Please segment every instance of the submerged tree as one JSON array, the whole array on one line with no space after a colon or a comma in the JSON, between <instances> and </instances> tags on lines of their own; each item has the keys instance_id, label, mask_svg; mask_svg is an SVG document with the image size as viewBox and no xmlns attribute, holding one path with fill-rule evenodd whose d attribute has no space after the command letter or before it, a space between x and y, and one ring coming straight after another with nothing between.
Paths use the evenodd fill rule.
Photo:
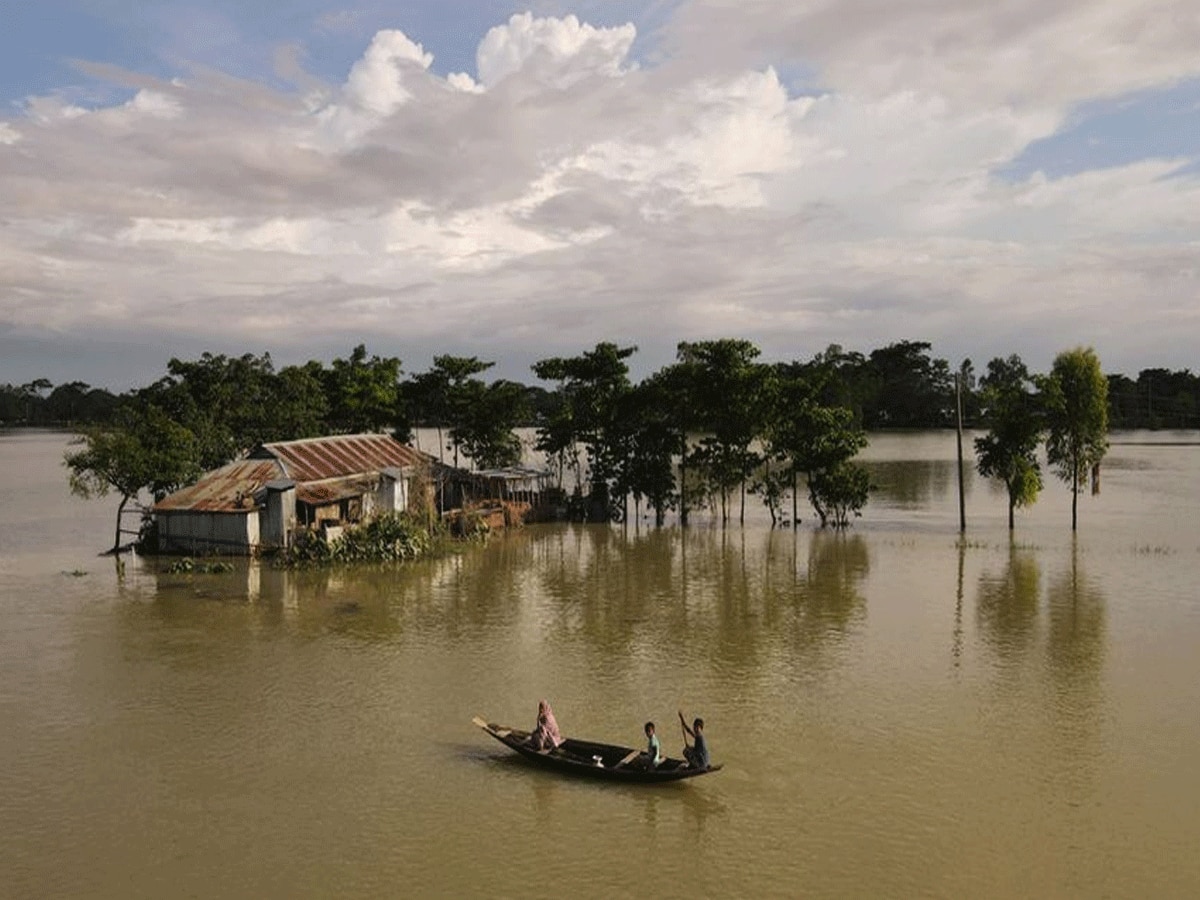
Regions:
<instances>
[{"instance_id":1,"label":"submerged tree","mask_svg":"<svg viewBox=\"0 0 1200 900\"><path fill-rule=\"evenodd\" d=\"M515 465L521 461L522 447L515 430L528 414L528 398L523 386L503 379L488 385L471 379L462 389L455 405L455 423L450 432L457 451L460 447L477 467L486 469Z\"/></svg>"},{"instance_id":2,"label":"submerged tree","mask_svg":"<svg viewBox=\"0 0 1200 900\"><path fill-rule=\"evenodd\" d=\"M810 476L810 498L824 528L828 523L839 528L846 528L851 515L858 517L868 500L870 485L869 475L865 468L848 460L843 460Z\"/></svg>"},{"instance_id":3,"label":"submerged tree","mask_svg":"<svg viewBox=\"0 0 1200 900\"><path fill-rule=\"evenodd\" d=\"M681 453L684 436L681 396L669 369L659 372L637 385L622 398L620 413L630 444L629 462L625 468L623 485L633 496L638 508L643 497L654 512L656 527L662 527L667 512L677 504L679 497L676 486L675 457Z\"/></svg>"},{"instance_id":4,"label":"submerged tree","mask_svg":"<svg viewBox=\"0 0 1200 900\"><path fill-rule=\"evenodd\" d=\"M825 395L827 372L810 367L790 365L777 368L775 382L774 407L767 432L767 445L776 457L787 461L792 482L793 520L798 520L797 500L800 473L805 475L810 503L824 527L832 518L835 524L846 525L849 515L859 516L869 497L869 480L865 471L850 461L868 444L865 432L856 422L853 412L846 407L825 405L819 398Z\"/></svg>"},{"instance_id":5,"label":"submerged tree","mask_svg":"<svg viewBox=\"0 0 1200 900\"><path fill-rule=\"evenodd\" d=\"M637 349L633 346L621 348L611 342L600 342L595 348L576 357L543 359L532 366L535 375L540 379L557 382L562 401L552 421L539 424L537 448L551 455L566 453L576 443L583 445L587 454L592 512L607 518L621 511L612 505L613 488L626 479L624 469L628 462L628 436L619 419L622 397L631 390L626 361Z\"/></svg>"},{"instance_id":6,"label":"submerged tree","mask_svg":"<svg viewBox=\"0 0 1200 900\"><path fill-rule=\"evenodd\" d=\"M986 435L975 440L978 472L984 477L1000 479L1005 485L1008 501L1008 528L1014 530L1014 508L1029 506L1035 502L1043 486L1037 451L1043 431L1043 420L1034 388L1034 381L1020 357L1014 354L1005 359L995 358L989 362L986 375L981 379L981 397L989 430Z\"/></svg>"},{"instance_id":7,"label":"submerged tree","mask_svg":"<svg viewBox=\"0 0 1200 900\"><path fill-rule=\"evenodd\" d=\"M81 449L66 451L64 462L70 471L69 482L72 492L85 499L107 495L111 490L120 495L112 553L121 547L121 518L128 503L144 489L158 498L197 478L202 471L195 437L187 428L173 421L160 409L152 405L123 407L113 426L97 426L86 429L76 443L83 445Z\"/></svg>"},{"instance_id":8,"label":"submerged tree","mask_svg":"<svg viewBox=\"0 0 1200 900\"><path fill-rule=\"evenodd\" d=\"M1079 490L1086 484L1089 476L1098 467L1107 450L1107 395L1108 383L1102 371L1098 357L1092 348L1078 348L1061 353L1055 358L1050 374L1043 379L1042 390L1047 416L1047 459L1058 477L1070 486L1072 495L1072 531L1077 529L1077 502Z\"/></svg>"},{"instance_id":9,"label":"submerged tree","mask_svg":"<svg viewBox=\"0 0 1200 900\"><path fill-rule=\"evenodd\" d=\"M698 413L698 425L705 434L691 454L691 458L699 469L703 470L719 492L723 522L728 521L730 493L736 488L742 489L740 519L744 520L744 493L751 474L762 460L754 444L763 431L766 418L766 368L755 361L761 351L749 341L734 339L679 343L677 350L679 364L689 373L690 391Z\"/></svg>"}]
</instances>

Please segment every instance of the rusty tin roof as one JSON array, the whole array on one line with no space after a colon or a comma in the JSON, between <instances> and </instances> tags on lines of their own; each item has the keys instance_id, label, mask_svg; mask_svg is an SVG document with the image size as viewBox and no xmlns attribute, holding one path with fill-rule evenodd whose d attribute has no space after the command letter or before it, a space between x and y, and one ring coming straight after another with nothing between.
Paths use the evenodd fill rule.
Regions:
<instances>
[{"instance_id":1,"label":"rusty tin roof","mask_svg":"<svg viewBox=\"0 0 1200 900\"><path fill-rule=\"evenodd\" d=\"M264 444L254 455L258 457L269 456L279 461L285 474L299 483L325 480L367 473L376 473L390 467L423 467L431 465L435 458L405 444L386 434L356 434Z\"/></svg>"},{"instance_id":2,"label":"rusty tin roof","mask_svg":"<svg viewBox=\"0 0 1200 900\"><path fill-rule=\"evenodd\" d=\"M373 490L373 477L387 469L421 468L436 465L436 459L385 434L356 434L271 443L257 448L248 458L231 463L210 472L194 484L172 494L155 504L154 511L244 512L257 507L254 497L269 482L281 479L296 481L297 499L314 504L334 501Z\"/></svg>"},{"instance_id":3,"label":"rusty tin roof","mask_svg":"<svg viewBox=\"0 0 1200 900\"><path fill-rule=\"evenodd\" d=\"M277 479L283 474L279 462L272 459L245 459L228 464L208 473L195 483L172 494L155 504L154 511L241 512L256 508L254 494L270 481Z\"/></svg>"}]
</instances>

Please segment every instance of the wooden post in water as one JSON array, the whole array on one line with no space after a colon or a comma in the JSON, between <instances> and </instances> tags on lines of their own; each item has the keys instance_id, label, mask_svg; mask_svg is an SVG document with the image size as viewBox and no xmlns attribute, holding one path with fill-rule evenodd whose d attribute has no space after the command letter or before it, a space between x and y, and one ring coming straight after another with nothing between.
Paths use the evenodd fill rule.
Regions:
<instances>
[{"instance_id":1,"label":"wooden post in water","mask_svg":"<svg viewBox=\"0 0 1200 900\"><path fill-rule=\"evenodd\" d=\"M960 523L960 532L965 532L966 525L965 508L963 461L963 422L961 388L962 375L959 371L955 376L957 432L957 450L958 484Z\"/></svg>"}]
</instances>

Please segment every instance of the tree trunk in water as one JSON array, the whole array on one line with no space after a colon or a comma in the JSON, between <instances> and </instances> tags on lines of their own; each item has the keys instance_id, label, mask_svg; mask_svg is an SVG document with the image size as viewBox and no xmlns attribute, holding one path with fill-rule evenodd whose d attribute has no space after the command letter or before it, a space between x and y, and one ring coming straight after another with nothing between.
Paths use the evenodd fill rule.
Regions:
<instances>
[{"instance_id":1,"label":"tree trunk in water","mask_svg":"<svg viewBox=\"0 0 1200 900\"><path fill-rule=\"evenodd\" d=\"M1077 529L1077 508L1078 488L1078 484L1072 484L1072 530L1074 533Z\"/></svg>"},{"instance_id":2,"label":"tree trunk in water","mask_svg":"<svg viewBox=\"0 0 1200 900\"><path fill-rule=\"evenodd\" d=\"M799 524L798 510L798 471L793 467L792 496L792 527L795 528Z\"/></svg>"},{"instance_id":3,"label":"tree trunk in water","mask_svg":"<svg viewBox=\"0 0 1200 900\"><path fill-rule=\"evenodd\" d=\"M121 543L121 525L123 512L130 498L128 495L123 495L117 510L114 544L111 552L115 555L119 552Z\"/></svg>"},{"instance_id":4,"label":"tree trunk in water","mask_svg":"<svg viewBox=\"0 0 1200 900\"><path fill-rule=\"evenodd\" d=\"M1072 532L1074 533L1077 529L1077 504L1079 480L1081 465L1077 456L1073 462L1072 471L1073 476L1072 481Z\"/></svg>"},{"instance_id":5,"label":"tree trunk in water","mask_svg":"<svg viewBox=\"0 0 1200 900\"><path fill-rule=\"evenodd\" d=\"M686 527L688 523L688 510L686 498L686 462L687 442L685 436L682 443L680 462L680 522L681 526Z\"/></svg>"}]
</instances>

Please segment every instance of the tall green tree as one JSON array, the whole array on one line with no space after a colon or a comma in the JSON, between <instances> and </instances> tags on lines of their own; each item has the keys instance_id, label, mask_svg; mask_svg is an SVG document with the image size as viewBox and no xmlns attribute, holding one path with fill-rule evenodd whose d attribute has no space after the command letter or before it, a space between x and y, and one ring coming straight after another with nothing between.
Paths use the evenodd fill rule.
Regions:
<instances>
[{"instance_id":1,"label":"tall green tree","mask_svg":"<svg viewBox=\"0 0 1200 900\"><path fill-rule=\"evenodd\" d=\"M325 385L329 408L328 424L333 431L341 433L378 432L396 424L401 412L399 381L401 370L401 359L394 357L367 356L365 345L358 344L347 359L336 358L325 374Z\"/></svg>"},{"instance_id":2,"label":"tall green tree","mask_svg":"<svg viewBox=\"0 0 1200 900\"><path fill-rule=\"evenodd\" d=\"M429 385L441 387L443 394L438 405L449 429L454 465L458 467L460 450L468 440L479 451L491 440L484 436L493 425L487 423L488 411L479 407L486 402L488 391L484 381L475 377L493 367L495 362L483 361L476 357L461 357L449 355L434 356ZM508 398L510 409L517 410L515 398ZM467 450L469 456L475 457Z\"/></svg>"},{"instance_id":3,"label":"tall green tree","mask_svg":"<svg viewBox=\"0 0 1200 900\"><path fill-rule=\"evenodd\" d=\"M730 494L736 487L741 489L741 518L744 522L745 491L749 478L762 459L755 447L755 441L764 431L768 368L755 362L761 351L749 341L736 339L679 343L677 350L678 361L691 372L692 390L704 436L691 454L693 460L710 475L720 494L723 523L728 520Z\"/></svg>"},{"instance_id":4,"label":"tall green tree","mask_svg":"<svg viewBox=\"0 0 1200 900\"><path fill-rule=\"evenodd\" d=\"M1006 358L995 358L988 363L987 372L980 381L982 413L989 430L984 436L975 439L977 469L982 477L1000 479L1005 484L1008 500L1008 528L1014 530L1014 509L1034 504L1043 486L1042 477L1037 455L1043 431L1043 417L1034 379L1019 356L1014 354Z\"/></svg>"},{"instance_id":5,"label":"tall green tree","mask_svg":"<svg viewBox=\"0 0 1200 900\"><path fill-rule=\"evenodd\" d=\"M954 398L953 379L946 360L930 358L930 343L904 340L872 351L867 360L873 391L864 409L864 425L867 429L937 427L954 423Z\"/></svg>"},{"instance_id":6,"label":"tall green tree","mask_svg":"<svg viewBox=\"0 0 1200 900\"><path fill-rule=\"evenodd\" d=\"M522 446L515 430L528 415L528 398L523 386L511 381L498 380L489 385L472 381L464 387L452 434L456 448L460 446L476 466L486 469L516 465L521 460Z\"/></svg>"},{"instance_id":7,"label":"tall green tree","mask_svg":"<svg viewBox=\"0 0 1200 900\"><path fill-rule=\"evenodd\" d=\"M1042 393L1046 412L1047 434L1046 443L1047 459L1058 477L1070 486L1072 498L1072 531L1077 529L1078 494L1107 452L1108 405L1107 400L1108 382L1102 371L1099 359L1092 348L1078 348L1058 354L1050 372L1043 380Z\"/></svg>"},{"instance_id":8,"label":"tall green tree","mask_svg":"<svg viewBox=\"0 0 1200 900\"><path fill-rule=\"evenodd\" d=\"M638 349L634 346L620 347L610 342L600 342L591 350L575 357L554 357L539 361L531 367L539 379L558 383L556 389L563 401L553 422L540 426L538 446L549 453L564 452L573 443L582 444L587 455L591 514L607 518L615 514L612 499L614 487L625 478L623 470L628 461L629 445L626 431L619 420L620 400L631 388L626 360Z\"/></svg>"},{"instance_id":9,"label":"tall green tree","mask_svg":"<svg viewBox=\"0 0 1200 900\"><path fill-rule=\"evenodd\" d=\"M637 506L643 497L654 513L656 527L663 526L667 511L675 507L679 499L675 474L675 457L682 452L685 433L684 417L680 413L686 406L673 372L669 367L644 380L625 395L620 414L630 435L631 451L626 473L628 490L632 493Z\"/></svg>"},{"instance_id":10,"label":"tall green tree","mask_svg":"<svg viewBox=\"0 0 1200 900\"><path fill-rule=\"evenodd\" d=\"M810 503L823 527L831 523L845 525L850 515L859 516L868 499L869 481L864 470L852 463L853 458L867 445L867 437L850 408L821 402L827 395L825 380L836 376L829 369L792 364L776 367L772 408L766 434L766 444L774 458L786 463L791 482L794 522L799 520L797 505L800 475L804 474Z\"/></svg>"},{"instance_id":11,"label":"tall green tree","mask_svg":"<svg viewBox=\"0 0 1200 900\"><path fill-rule=\"evenodd\" d=\"M121 518L128 503L144 490L158 498L194 480L201 472L198 450L194 436L186 427L174 421L157 406L138 403L124 405L112 426L95 426L85 429L76 444L82 447L65 452L64 461L69 470L69 482L72 492L85 499L104 496L113 491L121 497L117 511L113 553L121 547Z\"/></svg>"},{"instance_id":12,"label":"tall green tree","mask_svg":"<svg viewBox=\"0 0 1200 900\"><path fill-rule=\"evenodd\" d=\"M845 528L849 523L850 516L858 517L868 500L870 487L869 476L865 468L850 461L845 460L810 476L810 495L823 527L830 524L838 528Z\"/></svg>"}]
</instances>

